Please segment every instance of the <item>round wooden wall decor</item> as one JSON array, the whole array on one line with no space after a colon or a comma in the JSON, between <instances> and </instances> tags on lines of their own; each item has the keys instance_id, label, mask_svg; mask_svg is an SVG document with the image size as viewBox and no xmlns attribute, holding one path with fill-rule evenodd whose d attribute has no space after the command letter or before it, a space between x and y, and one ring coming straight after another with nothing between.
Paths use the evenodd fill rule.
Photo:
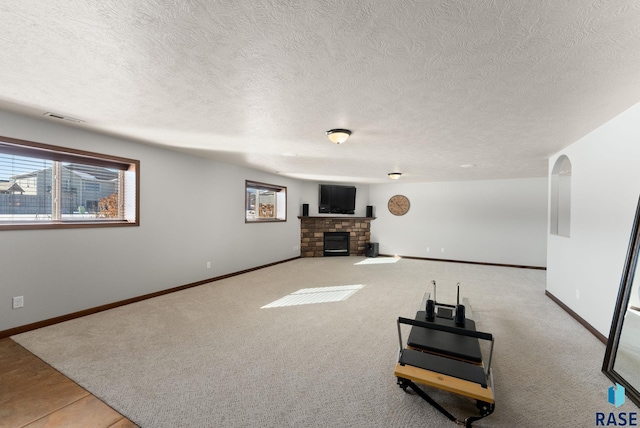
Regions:
<instances>
[{"instance_id":1,"label":"round wooden wall decor","mask_svg":"<svg viewBox=\"0 0 640 428\"><path fill-rule=\"evenodd\" d=\"M394 195L389 199L388 204L388 209L392 214L397 216L401 216L405 214L409 211L410 205L410 201L406 196L402 195Z\"/></svg>"}]
</instances>

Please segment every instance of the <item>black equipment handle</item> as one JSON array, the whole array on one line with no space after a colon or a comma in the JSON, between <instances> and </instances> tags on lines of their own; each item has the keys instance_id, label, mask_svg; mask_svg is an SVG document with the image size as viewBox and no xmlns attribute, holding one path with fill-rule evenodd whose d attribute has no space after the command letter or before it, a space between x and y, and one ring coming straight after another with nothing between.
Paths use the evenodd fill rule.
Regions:
<instances>
[{"instance_id":1,"label":"black equipment handle","mask_svg":"<svg viewBox=\"0 0 640 428\"><path fill-rule=\"evenodd\" d=\"M473 331L461 328L430 323L427 323L422 321L400 317L398 319L398 323L411 325L413 326L436 330L481 339L490 341L494 340L492 334L483 332Z\"/></svg>"}]
</instances>

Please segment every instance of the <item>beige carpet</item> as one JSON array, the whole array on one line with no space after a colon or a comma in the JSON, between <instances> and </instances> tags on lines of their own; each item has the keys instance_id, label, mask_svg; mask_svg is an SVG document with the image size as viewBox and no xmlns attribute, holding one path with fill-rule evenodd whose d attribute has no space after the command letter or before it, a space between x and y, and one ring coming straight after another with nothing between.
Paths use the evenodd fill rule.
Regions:
<instances>
[{"instance_id":1,"label":"beige carpet","mask_svg":"<svg viewBox=\"0 0 640 428\"><path fill-rule=\"evenodd\" d=\"M474 424L479 427L589 427L595 425L595 412L616 410L607 402L608 379L600 372L605 346L544 295L545 271L402 259L396 263L355 264L380 260L351 257L300 259L16 336L12 338L96 395L121 413L143 427L440 427L456 426L416 395L407 394L397 387L393 373L398 351L396 320L398 316L413 317L432 279L438 280L438 301L455 301L455 283L462 282L462 296L468 298L478 329L495 334L494 370L496 413ZM302 288L364 285L343 301L268 308L260 308ZM432 390L433 395L453 413L461 416L474 404L453 394ZM617 411L638 411L629 401Z\"/></svg>"}]
</instances>

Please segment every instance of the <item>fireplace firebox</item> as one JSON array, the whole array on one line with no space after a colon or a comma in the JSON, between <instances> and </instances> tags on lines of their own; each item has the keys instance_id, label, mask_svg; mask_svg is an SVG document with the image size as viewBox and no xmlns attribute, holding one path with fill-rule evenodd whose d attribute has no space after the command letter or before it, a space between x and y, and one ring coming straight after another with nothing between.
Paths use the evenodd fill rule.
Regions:
<instances>
[{"instance_id":1,"label":"fireplace firebox","mask_svg":"<svg viewBox=\"0 0 640 428\"><path fill-rule=\"evenodd\" d=\"M350 232L324 232L324 256L349 256Z\"/></svg>"}]
</instances>

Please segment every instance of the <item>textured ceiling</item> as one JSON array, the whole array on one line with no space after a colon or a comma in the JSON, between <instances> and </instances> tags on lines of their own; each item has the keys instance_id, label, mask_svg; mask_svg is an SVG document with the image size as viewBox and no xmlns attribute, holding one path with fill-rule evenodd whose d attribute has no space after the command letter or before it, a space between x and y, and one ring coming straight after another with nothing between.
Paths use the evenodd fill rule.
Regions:
<instances>
[{"instance_id":1,"label":"textured ceiling","mask_svg":"<svg viewBox=\"0 0 640 428\"><path fill-rule=\"evenodd\" d=\"M640 100L640 3L636 0L439 1L377 0L271 1L143 0L1 0L0 5L0 108L39 117L49 111L84 120L75 126L296 178L363 183L388 182L387 172L402 171L401 181L417 182L546 176L548 158ZM342 146L330 143L323 132L331 128L348 128L354 133ZM459 168L463 164L476 164L476 168Z\"/></svg>"}]
</instances>

